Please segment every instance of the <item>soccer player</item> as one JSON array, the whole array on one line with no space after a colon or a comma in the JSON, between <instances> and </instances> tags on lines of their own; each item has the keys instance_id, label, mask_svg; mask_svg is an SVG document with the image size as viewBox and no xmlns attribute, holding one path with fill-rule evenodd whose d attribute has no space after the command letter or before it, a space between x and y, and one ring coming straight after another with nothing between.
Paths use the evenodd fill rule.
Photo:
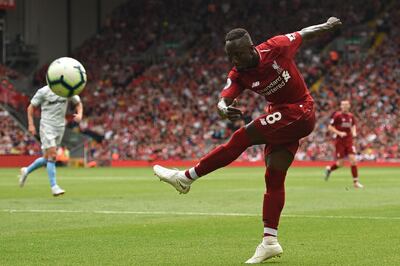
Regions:
<instances>
[{"instance_id":1,"label":"soccer player","mask_svg":"<svg viewBox=\"0 0 400 266\"><path fill-rule=\"evenodd\" d=\"M264 195L263 208L264 238L257 248L254 255L245 262L250 264L259 263L267 259L280 255L283 251L277 239L279 218L284 205L285 197L284 183L287 171L293 160L299 145L299 140L311 133L315 125L314 102L300 73L296 66L294 59L296 53L304 40L309 40L320 34L333 30L341 25L339 18L331 17L325 23L308 27L290 34L276 36L256 46L254 45L248 32L241 28L236 28L227 33L225 37L225 50L233 66L228 76L226 85L221 93L221 98L217 106L221 117L234 121L242 118L241 110L233 106L234 101L246 88L265 97L266 101L270 103L267 112L236 131L228 142L217 147L201 159L196 166L184 171L170 169L157 165L153 167L154 173L163 181L168 183L181 193L188 193L193 182L205 175L232 162L249 147L253 145L265 144L265 158L266 168L265 175L266 191Z\"/></svg>"},{"instance_id":2,"label":"soccer player","mask_svg":"<svg viewBox=\"0 0 400 266\"><path fill-rule=\"evenodd\" d=\"M37 159L29 166L21 168L21 174L19 180L20 187L23 187L29 174L42 166L46 165L52 193L55 197L63 194L66 192L56 184L56 166L57 146L60 145L65 129L65 116L69 100L76 105L76 114L74 114L74 121L78 123L82 120L83 106L79 96L76 95L70 98L61 97L53 93L47 85L38 90L31 100L31 102L27 109L28 123L28 130L32 135L36 135L36 130L33 117L34 113L36 107L41 106L40 133L40 139L42 144L43 156Z\"/></svg>"},{"instance_id":3,"label":"soccer player","mask_svg":"<svg viewBox=\"0 0 400 266\"><path fill-rule=\"evenodd\" d=\"M353 114L349 112L350 108L350 102L347 100L342 100L340 104L341 111L335 112L332 117L328 126L328 130L334 134L335 141L336 155L336 162L331 165L326 167L325 176L326 182L329 178L331 173L343 165L343 159L348 156L351 166L351 171L353 179L353 184L355 188L363 188L363 185L359 182L357 164L356 156L355 155L356 151L355 147L353 143L353 137L356 137L356 123Z\"/></svg>"}]
</instances>

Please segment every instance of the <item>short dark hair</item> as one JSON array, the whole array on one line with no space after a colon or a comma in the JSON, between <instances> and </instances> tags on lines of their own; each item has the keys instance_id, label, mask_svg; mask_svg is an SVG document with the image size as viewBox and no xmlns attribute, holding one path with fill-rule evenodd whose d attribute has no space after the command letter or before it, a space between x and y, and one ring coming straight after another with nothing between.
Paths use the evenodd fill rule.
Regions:
<instances>
[{"instance_id":1,"label":"short dark hair","mask_svg":"<svg viewBox=\"0 0 400 266\"><path fill-rule=\"evenodd\" d=\"M225 41L231 41L242 38L244 35L248 34L247 30L246 30L242 28L235 28L228 32L225 37Z\"/></svg>"}]
</instances>

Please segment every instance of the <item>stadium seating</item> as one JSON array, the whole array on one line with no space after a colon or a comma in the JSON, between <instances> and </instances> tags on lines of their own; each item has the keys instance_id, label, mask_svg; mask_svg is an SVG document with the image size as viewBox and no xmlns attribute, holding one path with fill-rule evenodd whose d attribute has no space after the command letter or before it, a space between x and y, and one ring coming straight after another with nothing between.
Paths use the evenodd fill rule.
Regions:
<instances>
[{"instance_id":1,"label":"stadium seating","mask_svg":"<svg viewBox=\"0 0 400 266\"><path fill-rule=\"evenodd\" d=\"M276 34L290 32L312 24L320 23L331 15L341 17L347 29L326 36L304 45L297 57L299 67L317 102L318 124L313 134L304 140L296 158L300 160L329 160L333 158L333 146L327 133L327 124L332 113L337 110L341 99L350 99L358 121L359 134L357 146L361 160L400 160L398 145L400 141L399 118L395 115L399 110L399 89L397 85L399 62L393 59L399 54L398 20L397 16L381 15L386 7L379 1L368 1L370 4L348 2L345 9L339 4L295 0L290 1L236 1L231 3L211 4L205 1L193 1L193 5L185 5L178 1L168 9L162 1L132 1L117 9L107 21L100 33L87 41L74 53L75 57L85 64L91 80L83 95L86 116L81 125L81 132L97 136L102 140L91 146L90 153L94 159L105 160L113 158L143 160L166 159L197 159L218 144L226 141L234 130L245 123L232 124L219 119L215 109L220 91L224 84L229 65L223 50L223 36L230 29L239 25L247 28L257 43ZM265 107L265 101L250 93L245 93L239 100L239 105L244 109L246 122L262 113ZM258 160L262 158L262 147L248 149L239 160ZM326 45L340 38L344 39L344 48L336 50ZM365 48L346 41L358 37L365 37ZM265 9L268 15L261 17L252 15L259 8ZM46 65L37 74L37 82L43 81ZM374 42L379 33L384 33L383 42L378 45Z\"/></svg>"},{"instance_id":2,"label":"stadium seating","mask_svg":"<svg viewBox=\"0 0 400 266\"><path fill-rule=\"evenodd\" d=\"M0 155L8 154L21 155L36 155L41 153L40 144L34 138L22 130L18 124L12 118L6 110L0 108Z\"/></svg>"}]
</instances>

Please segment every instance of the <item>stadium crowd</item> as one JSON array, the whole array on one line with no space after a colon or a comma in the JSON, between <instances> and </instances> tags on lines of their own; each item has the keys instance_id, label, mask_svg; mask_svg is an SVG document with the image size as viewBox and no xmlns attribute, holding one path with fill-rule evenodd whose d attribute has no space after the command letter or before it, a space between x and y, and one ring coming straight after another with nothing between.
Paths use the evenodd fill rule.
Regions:
<instances>
[{"instance_id":1,"label":"stadium crowd","mask_svg":"<svg viewBox=\"0 0 400 266\"><path fill-rule=\"evenodd\" d=\"M326 125L328 124L333 111L338 110L338 99L349 99L352 104L352 112L356 115L358 132L356 140L356 146L359 152L359 160L395 160L400 158L399 144L400 140L400 120L399 116L400 92L399 82L400 75L398 55L400 51L399 11L393 9L378 21L377 31L383 39L381 45L370 51L366 57L361 56L352 61L344 60L340 64L329 67L319 90L314 92L318 105L318 111L319 123L317 129L305 141L303 150L297 156L306 159L318 159L322 157L314 155L329 153L333 155L333 146L326 139L328 134Z\"/></svg>"},{"instance_id":2,"label":"stadium crowd","mask_svg":"<svg viewBox=\"0 0 400 266\"><path fill-rule=\"evenodd\" d=\"M230 65L223 51L223 37L230 28L242 26L249 30L256 43L263 41L267 36L294 31L306 26L323 22L325 18L334 15L341 17L345 25L352 25L339 33L331 34L311 43L304 44L297 56L298 65L308 85L319 84L311 89L317 104L318 124L313 134L304 140L297 155L298 160L327 160L333 158L333 146L327 133L327 127L331 114L338 109L340 99L350 99L356 116L359 135L356 140L360 160L388 160L400 158L398 146L400 140L399 119L397 115L399 110L398 63L399 46L398 15L390 14L377 20L376 15L385 8L380 1L344 1L330 2L293 0L281 1L235 1L218 4L199 0L188 5L183 1L172 1L167 8L163 1L144 1L140 10L137 1L129 2L117 10L107 20L101 32L84 43L73 55L87 67L91 81L83 95L85 106L85 118L80 126L81 132L94 136L99 141L93 142L89 150L91 157L97 160L124 159L146 160L163 159L196 159L229 137L234 130L262 113L265 107L265 100L256 95L245 92L239 99L239 105L245 113L244 121L233 124L219 119L216 109L219 94L224 85ZM356 56L348 58L339 52L326 53L323 49L331 41L339 37L350 39L356 36L367 36L371 41L367 47L373 47L375 38L380 32L384 33L383 42L368 53L364 53L361 48L352 52ZM251 147L239 159L253 161L262 159L262 147ZM358 26L376 21L386 26L368 27L367 31L359 31ZM43 80L44 67L37 75L37 81ZM268 10L268 16L261 16L260 10ZM151 60L155 50L159 60ZM354 44L345 44L345 49L351 49ZM246 21L245 25L237 25L237 21Z\"/></svg>"},{"instance_id":3,"label":"stadium crowd","mask_svg":"<svg viewBox=\"0 0 400 266\"><path fill-rule=\"evenodd\" d=\"M13 120L9 113L5 109L0 108L0 155L8 154L21 155L37 155L41 153L40 144L32 136L22 130L15 120Z\"/></svg>"}]
</instances>

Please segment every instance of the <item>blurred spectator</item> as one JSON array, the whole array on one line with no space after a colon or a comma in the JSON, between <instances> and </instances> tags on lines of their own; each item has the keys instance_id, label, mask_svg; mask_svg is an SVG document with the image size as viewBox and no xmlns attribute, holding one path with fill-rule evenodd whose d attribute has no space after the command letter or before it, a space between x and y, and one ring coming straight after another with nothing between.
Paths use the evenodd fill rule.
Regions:
<instances>
[{"instance_id":1,"label":"blurred spectator","mask_svg":"<svg viewBox=\"0 0 400 266\"><path fill-rule=\"evenodd\" d=\"M64 145L61 146L57 148L56 163L57 166L67 166L69 162L70 158L70 152L68 148Z\"/></svg>"},{"instance_id":2,"label":"blurred spectator","mask_svg":"<svg viewBox=\"0 0 400 266\"><path fill-rule=\"evenodd\" d=\"M32 155L37 155L41 153L41 149L39 143L31 136L26 132L23 131L18 125L11 117L8 112L1 108L0 109L0 154Z\"/></svg>"}]
</instances>

